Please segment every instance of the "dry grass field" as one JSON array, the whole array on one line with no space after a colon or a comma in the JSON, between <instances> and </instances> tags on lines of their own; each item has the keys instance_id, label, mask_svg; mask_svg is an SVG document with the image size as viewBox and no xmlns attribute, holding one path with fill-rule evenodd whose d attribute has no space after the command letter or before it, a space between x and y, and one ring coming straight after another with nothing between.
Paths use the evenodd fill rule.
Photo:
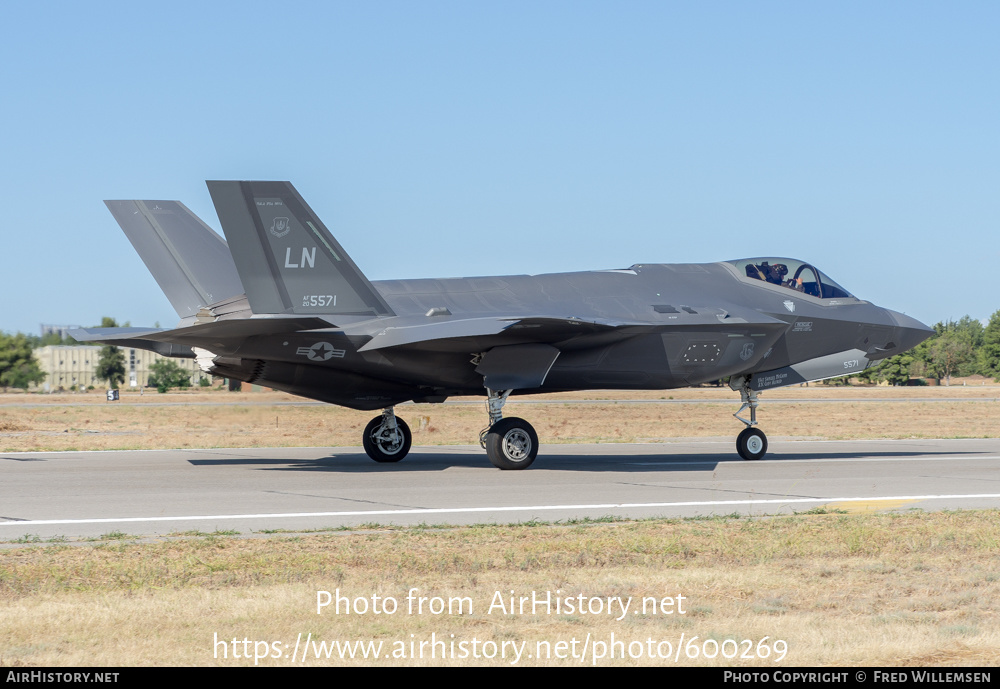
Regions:
<instances>
[{"instance_id":1,"label":"dry grass field","mask_svg":"<svg viewBox=\"0 0 1000 689\"><path fill-rule=\"evenodd\" d=\"M86 548L54 545L0 550L0 665L280 665L562 665L724 665L737 667L994 665L1000 661L1000 546L996 512L866 515L809 514L776 518L725 518L560 525L525 525L424 529L371 529L340 533L249 540L226 535L196 536L152 544L131 544L120 533ZM509 609L511 590L516 597L547 594L574 602L574 609ZM346 599L338 615L333 603L316 612L320 590ZM371 644L382 644L377 658L362 656ZM632 599L624 615L617 601Z\"/></svg>"},{"instance_id":2,"label":"dry grass field","mask_svg":"<svg viewBox=\"0 0 1000 689\"><path fill-rule=\"evenodd\" d=\"M121 402L107 403L102 394L0 395L0 451L39 451L232 447L329 446L359 446L362 429L374 413L315 404L281 393L190 392L160 394L123 393ZM1000 437L1000 386L877 388L814 386L783 389L763 394L758 419L770 438L821 438ZM504 410L506 416L523 416L534 425L542 443L657 441L693 437L735 437L742 425L731 416L739 408L739 396L725 387L639 393L567 393L511 398ZM470 398L451 404L397 406L397 414L411 426L414 445L472 444L487 421L484 402Z\"/></svg>"},{"instance_id":3,"label":"dry grass field","mask_svg":"<svg viewBox=\"0 0 1000 689\"><path fill-rule=\"evenodd\" d=\"M311 534L185 534L146 543L116 532L88 544L18 543L0 549L0 666L267 665L584 665L723 665L737 667L994 665L1000 661L1000 511L948 513L839 514L807 513L789 517L624 521L421 529L380 527ZM187 392L124 397L110 404L100 395L0 395L0 447L3 451L244 446L355 446L371 413L295 403L296 398L276 393ZM1000 388L987 386L939 388L831 388L812 386L764 394L759 418L770 437L997 437L1000 433ZM628 395L563 395L545 396L553 404L508 403L505 413L530 418L543 442L655 441L681 437L735 436L741 425L730 417L739 404L728 389L699 389ZM474 442L486 416L478 404L400 405L419 445ZM575 606L571 611L489 609L514 596L551 595ZM316 611L318 591L337 592L367 612ZM397 603L396 612L373 612L374 598ZM407 597L413 589L427 608L410 614ZM608 609L630 598L628 612L608 615ZM436 614L433 605L465 606Z\"/></svg>"}]
</instances>

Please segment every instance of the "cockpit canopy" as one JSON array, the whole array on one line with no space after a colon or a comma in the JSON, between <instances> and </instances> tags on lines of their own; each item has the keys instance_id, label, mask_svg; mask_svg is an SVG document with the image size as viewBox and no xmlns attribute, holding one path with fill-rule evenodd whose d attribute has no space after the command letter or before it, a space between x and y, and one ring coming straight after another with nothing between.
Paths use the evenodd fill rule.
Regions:
<instances>
[{"instance_id":1,"label":"cockpit canopy","mask_svg":"<svg viewBox=\"0 0 1000 689\"><path fill-rule=\"evenodd\" d=\"M730 262L741 276L762 281L823 299L838 298L854 298L850 293L823 273L810 264L793 259L769 257L745 259Z\"/></svg>"}]
</instances>

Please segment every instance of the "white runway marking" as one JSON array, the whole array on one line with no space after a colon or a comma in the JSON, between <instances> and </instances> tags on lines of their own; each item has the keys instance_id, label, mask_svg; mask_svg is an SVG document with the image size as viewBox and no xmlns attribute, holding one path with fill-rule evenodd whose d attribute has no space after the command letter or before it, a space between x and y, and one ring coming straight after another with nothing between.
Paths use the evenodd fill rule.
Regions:
<instances>
[{"instance_id":1,"label":"white runway marking","mask_svg":"<svg viewBox=\"0 0 1000 689\"><path fill-rule=\"evenodd\" d=\"M356 517L449 514L466 514L496 512L568 511L586 509L601 510L650 508L751 506L756 505L784 505L839 502L916 501L954 499L1000 499L1000 494L952 494L948 495L915 495L903 496L760 499L642 503L620 503L557 505L505 506L485 507L406 509L384 510L255 514L199 515L160 517L127 517L84 519L30 520L0 522L0 526L18 526L153 522L304 518L311 517Z\"/></svg>"},{"instance_id":2,"label":"white runway marking","mask_svg":"<svg viewBox=\"0 0 1000 689\"><path fill-rule=\"evenodd\" d=\"M871 455L861 455L857 457L841 458L828 458L790 459L782 458L754 460L754 465L776 464L787 465L797 463L813 465L824 463L866 462L874 460L881 462L906 462L960 460L969 460L969 455L939 456L916 456L886 457ZM713 464L730 463L739 465L747 460L726 457L722 459L714 458L708 458L704 460L660 461L642 461L626 462L626 464L637 466L693 466L699 464ZM995 460L1000 459L1000 455L976 455L975 460Z\"/></svg>"}]
</instances>

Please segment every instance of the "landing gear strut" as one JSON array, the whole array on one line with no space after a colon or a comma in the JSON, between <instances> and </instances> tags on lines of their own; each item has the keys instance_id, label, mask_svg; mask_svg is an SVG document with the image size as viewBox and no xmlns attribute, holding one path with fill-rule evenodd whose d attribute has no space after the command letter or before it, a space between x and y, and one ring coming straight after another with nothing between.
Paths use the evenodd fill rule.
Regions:
<instances>
[{"instance_id":1,"label":"landing gear strut","mask_svg":"<svg viewBox=\"0 0 1000 689\"><path fill-rule=\"evenodd\" d=\"M367 425L363 434L363 445L366 452L374 461L382 463L398 462L406 456L411 446L412 434L406 423L395 416L393 407L388 407L383 410L382 415L374 418Z\"/></svg>"},{"instance_id":2,"label":"landing gear strut","mask_svg":"<svg viewBox=\"0 0 1000 689\"><path fill-rule=\"evenodd\" d=\"M480 443L486 450L491 463L502 470L517 470L524 469L531 465L537 455L538 445L537 435L532 426L526 421L517 417L502 418L502 408L512 390L497 391L487 388L488 396L487 403L490 425L480 433Z\"/></svg>"},{"instance_id":3,"label":"landing gear strut","mask_svg":"<svg viewBox=\"0 0 1000 689\"><path fill-rule=\"evenodd\" d=\"M756 410L759 404L757 391L750 387L751 376L744 376L738 379L731 380L730 386L735 390L739 390L741 394L742 406L733 416L745 424L744 430L738 435L736 444L738 454L745 460L757 460L762 458L767 450L767 437L759 428L754 428L757 424L756 415ZM750 421L739 416L748 407L750 411Z\"/></svg>"}]
</instances>

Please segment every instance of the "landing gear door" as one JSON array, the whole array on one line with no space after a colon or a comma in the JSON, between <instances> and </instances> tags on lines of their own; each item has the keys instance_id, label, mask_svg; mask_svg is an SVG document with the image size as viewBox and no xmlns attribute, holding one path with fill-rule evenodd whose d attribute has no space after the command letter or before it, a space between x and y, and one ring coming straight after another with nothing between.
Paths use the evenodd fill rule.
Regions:
<instances>
[{"instance_id":1,"label":"landing gear door","mask_svg":"<svg viewBox=\"0 0 1000 689\"><path fill-rule=\"evenodd\" d=\"M475 370L484 377L484 387L494 390L531 389L541 387L549 371L560 353L557 348L546 344L521 344L495 347L484 354Z\"/></svg>"}]
</instances>

